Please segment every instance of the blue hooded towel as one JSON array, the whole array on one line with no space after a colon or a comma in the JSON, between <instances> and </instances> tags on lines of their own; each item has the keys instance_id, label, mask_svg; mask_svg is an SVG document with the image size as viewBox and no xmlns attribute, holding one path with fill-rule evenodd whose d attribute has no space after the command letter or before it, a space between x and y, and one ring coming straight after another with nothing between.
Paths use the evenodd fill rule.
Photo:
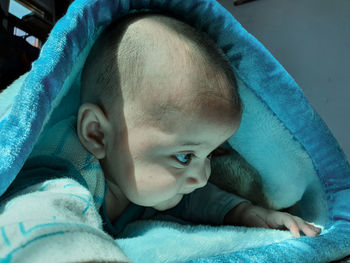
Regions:
<instances>
[{"instance_id":1,"label":"blue hooded towel","mask_svg":"<svg viewBox=\"0 0 350 263\"><path fill-rule=\"evenodd\" d=\"M293 238L288 231L227 226L183 225L173 222L153 220L147 221L138 220L126 226L116 243L133 262L326 262L342 258L350 254L350 167L343 152L323 121L313 109L294 80L265 48L237 22L232 15L214 0L75 0L63 18L57 22L41 51L39 58L33 63L31 71L20 78L0 94L0 143L2 152L0 156L0 195L4 193L16 177L32 150L39 136L55 123L75 112L79 105L80 74L89 50L103 29L113 21L130 13L142 11L155 11L171 13L202 32L206 32L217 44L227 56L235 72L244 106L242 122L238 132L227 142L260 172L264 194L275 209L291 207L291 212L323 227L322 233L316 237ZM0 262L9 262L1 256ZM5 237L1 231L0 239Z\"/></svg>"}]
</instances>

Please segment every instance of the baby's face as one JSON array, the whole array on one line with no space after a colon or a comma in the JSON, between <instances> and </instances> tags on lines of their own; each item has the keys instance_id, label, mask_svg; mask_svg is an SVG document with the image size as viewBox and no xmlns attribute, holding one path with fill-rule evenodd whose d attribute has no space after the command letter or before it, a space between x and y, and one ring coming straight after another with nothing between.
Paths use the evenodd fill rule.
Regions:
<instances>
[{"instance_id":1,"label":"baby's face","mask_svg":"<svg viewBox=\"0 0 350 263\"><path fill-rule=\"evenodd\" d=\"M232 111L226 108L216 99L212 99L200 109L192 111L185 110L172 112L158 123L150 119L141 123L137 121L137 116L135 112L147 111L147 107L140 108L132 106L125 109L125 130L115 134L114 145L107 151L104 166L110 176L106 179L111 183L117 185L130 202L143 206L152 207L158 210L165 210L173 207L179 203L184 195L206 185L211 172L209 154L231 136L237 129L238 123L233 120ZM157 94L157 98L150 99L149 104L157 103L162 94ZM121 122L115 124L120 126Z\"/></svg>"},{"instance_id":2,"label":"baby's face","mask_svg":"<svg viewBox=\"0 0 350 263\"><path fill-rule=\"evenodd\" d=\"M112 138L108 138L109 144L106 151L106 156L101 162L109 187L114 193L119 192L123 193L128 200L141 206L152 207L158 210L165 210L173 207L178 204L184 195L206 185L211 172L209 154L237 131L239 116L234 116L234 110L231 104L209 93L208 87L228 86L225 79L212 68L207 67L199 60L195 62L187 60L189 51L184 44L177 44L177 49L160 46L149 56L143 72L144 76L140 92L133 101L125 100L122 108L113 112L109 116L121 116L112 120L112 124L114 131ZM172 109L163 111L164 106Z\"/></svg>"}]
</instances>

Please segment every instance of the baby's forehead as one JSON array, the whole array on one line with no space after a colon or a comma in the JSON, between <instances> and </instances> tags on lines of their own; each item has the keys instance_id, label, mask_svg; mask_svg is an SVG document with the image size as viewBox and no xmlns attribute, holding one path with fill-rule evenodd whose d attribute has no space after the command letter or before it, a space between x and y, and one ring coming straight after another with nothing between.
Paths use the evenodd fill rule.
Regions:
<instances>
[{"instance_id":1,"label":"baby's forehead","mask_svg":"<svg viewBox=\"0 0 350 263\"><path fill-rule=\"evenodd\" d=\"M230 129L236 124L238 119L240 119L231 101L216 94L208 92L196 93L191 94L187 94L187 96L178 97L170 103L168 99L155 99L150 103L151 107L150 110L144 111L148 122L164 131L173 132L176 130L181 130L191 126L194 124L208 124L208 128L210 126Z\"/></svg>"}]
</instances>

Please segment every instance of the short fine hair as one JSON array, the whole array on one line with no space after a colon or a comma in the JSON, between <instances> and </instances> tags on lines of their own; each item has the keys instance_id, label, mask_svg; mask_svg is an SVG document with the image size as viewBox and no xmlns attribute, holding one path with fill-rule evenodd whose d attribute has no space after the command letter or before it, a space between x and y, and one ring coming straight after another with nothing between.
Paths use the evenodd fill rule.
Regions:
<instances>
[{"instance_id":1,"label":"short fine hair","mask_svg":"<svg viewBox=\"0 0 350 263\"><path fill-rule=\"evenodd\" d=\"M107 26L93 46L86 61L82 72L81 87L81 103L90 102L99 105L102 109L106 110L119 100L122 95L131 98L137 97L138 90L141 86L143 69L145 64L146 52L150 52L143 35L129 33L124 37L125 31L131 23L143 18L152 16L161 17L161 21L175 31L181 39L184 39L194 51L201 55L204 61L208 64L224 73L231 89L230 94L230 100L234 105L236 112L241 116L242 108L242 103L238 93L235 75L227 58L223 52L211 38L204 32L199 32L193 27L177 18L173 14L153 12L148 11L129 14ZM121 83L121 73L126 75L122 78L128 82ZM123 44L120 43L123 37Z\"/></svg>"}]
</instances>

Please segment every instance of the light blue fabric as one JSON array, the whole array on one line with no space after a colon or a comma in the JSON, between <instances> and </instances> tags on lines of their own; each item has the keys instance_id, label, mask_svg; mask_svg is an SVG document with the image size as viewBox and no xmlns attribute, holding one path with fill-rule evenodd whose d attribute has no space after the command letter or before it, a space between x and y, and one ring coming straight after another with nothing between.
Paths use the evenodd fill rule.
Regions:
<instances>
[{"instance_id":1,"label":"light blue fabric","mask_svg":"<svg viewBox=\"0 0 350 263\"><path fill-rule=\"evenodd\" d=\"M235 228L219 228L219 232L204 228L211 249L205 248L211 253L202 252L196 235L189 235L187 246L192 251L191 262L324 262L344 257L350 253L350 167L342 150L323 121L310 105L300 89L292 78L265 48L236 21L229 12L214 0L124 0L75 0L65 16L56 24L42 50L39 59L34 62L32 69L27 75L14 84L14 90L21 86L16 96L8 95L12 103L7 103L4 111L0 112L0 143L2 152L0 156L0 193L4 193L16 176L32 150L40 134L59 120L76 113L79 103L79 80L81 68L91 47L101 30L112 21L130 12L144 10L158 10L172 13L199 30L208 33L228 57L240 83L240 90L247 113L244 117L238 134L228 141L256 167L280 170L282 163L279 157L269 158L269 147L263 147L254 155L254 145L249 144L251 138L261 138L262 131L253 124L262 123L261 115L249 114L251 105L260 103L268 115L283 128L270 143L281 154L287 149L279 144L279 139L286 139L289 145L297 145L302 162L307 167L305 176L311 175L302 184L302 188L292 188L291 193L298 192L284 203L301 200L301 214L308 214L308 203L315 195L314 204L318 201L319 188L313 188L313 182L318 182L322 188L328 208L325 216L318 216L324 220L325 229L321 235L315 238L305 237L298 239L279 238L276 243L266 244L242 248L238 251L231 247L223 247L224 241L216 238L223 233L234 233ZM124 232L123 239L117 241L130 258L142 257L143 262L156 262L167 257L169 262L175 262L171 255L156 249L160 245L153 242L146 242L144 250L134 250L132 245L122 246L128 242L153 239L144 221ZM283 189L287 180L296 171L284 169L277 186L271 187L269 173L265 173L264 178L267 191L278 192L278 184ZM169 228L149 227L161 233L162 246L166 246L169 234L178 231L169 223ZM182 262L190 258L181 258L182 242L172 243L172 250L178 252L177 262ZM291 159L289 163L293 167L298 167L297 159ZM266 125L266 131L275 132L275 126ZM276 198L272 198L276 206L284 207ZM194 234L198 229L192 228L188 231ZM257 238L252 231L251 241ZM251 94L255 99L249 100Z\"/></svg>"}]
</instances>

